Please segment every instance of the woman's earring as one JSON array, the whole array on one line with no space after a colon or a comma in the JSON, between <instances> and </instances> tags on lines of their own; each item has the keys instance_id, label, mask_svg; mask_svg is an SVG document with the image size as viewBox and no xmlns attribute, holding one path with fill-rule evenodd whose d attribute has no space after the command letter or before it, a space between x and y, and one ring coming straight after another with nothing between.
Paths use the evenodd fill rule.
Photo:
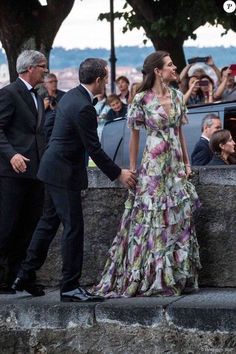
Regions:
<instances>
[{"instance_id":1,"label":"woman's earring","mask_svg":"<svg viewBox=\"0 0 236 354\"><path fill-rule=\"evenodd\" d=\"M167 84L165 83L163 78L161 74L160 73L160 78L161 84L164 89L167 89Z\"/></svg>"}]
</instances>

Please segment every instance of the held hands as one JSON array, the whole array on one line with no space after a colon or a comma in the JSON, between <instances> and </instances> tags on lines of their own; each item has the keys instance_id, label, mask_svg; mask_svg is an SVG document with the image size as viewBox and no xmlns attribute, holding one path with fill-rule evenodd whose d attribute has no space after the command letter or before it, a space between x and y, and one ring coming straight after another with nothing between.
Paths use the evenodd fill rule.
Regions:
<instances>
[{"instance_id":1,"label":"held hands","mask_svg":"<svg viewBox=\"0 0 236 354\"><path fill-rule=\"evenodd\" d=\"M121 173L118 178L119 181L126 187L130 188L134 188L136 184L137 181L136 176L136 171L132 171L127 169L123 169L122 168Z\"/></svg>"},{"instance_id":2,"label":"held hands","mask_svg":"<svg viewBox=\"0 0 236 354\"><path fill-rule=\"evenodd\" d=\"M20 154L16 154L11 158L10 162L14 171L17 173L22 172L20 173L24 173L26 171L27 167L26 162L29 162L30 160L22 155Z\"/></svg>"},{"instance_id":3,"label":"held hands","mask_svg":"<svg viewBox=\"0 0 236 354\"><path fill-rule=\"evenodd\" d=\"M186 170L186 177L188 178L192 176L193 174L191 169L191 165L190 164L186 164L185 166Z\"/></svg>"}]
</instances>

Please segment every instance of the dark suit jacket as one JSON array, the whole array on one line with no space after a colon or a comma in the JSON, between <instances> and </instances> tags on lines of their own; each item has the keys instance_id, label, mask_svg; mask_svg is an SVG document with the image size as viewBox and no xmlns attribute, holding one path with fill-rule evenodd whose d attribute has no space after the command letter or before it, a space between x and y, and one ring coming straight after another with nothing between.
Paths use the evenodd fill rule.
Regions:
<instances>
[{"instance_id":1,"label":"dark suit jacket","mask_svg":"<svg viewBox=\"0 0 236 354\"><path fill-rule=\"evenodd\" d=\"M66 93L61 99L57 107L55 123L50 140L40 165L38 176L39 179L48 184L71 190L78 190L87 188L88 185L87 172L85 164L85 152L87 151L98 167L112 180L116 179L119 175L121 170L105 153L102 149L97 134L97 118L96 111L92 104L88 92L80 85Z\"/></svg>"},{"instance_id":2,"label":"dark suit jacket","mask_svg":"<svg viewBox=\"0 0 236 354\"><path fill-rule=\"evenodd\" d=\"M21 178L35 178L39 167L39 162L45 147L45 137L43 132L44 116L44 108L42 99L38 96L37 98L38 106L38 112L37 110L32 96L23 81L18 78L16 81L5 87L0 90L0 176L5 176ZM11 159L17 152L30 159L26 172L17 174L13 169L10 163Z\"/></svg>"},{"instance_id":3,"label":"dark suit jacket","mask_svg":"<svg viewBox=\"0 0 236 354\"><path fill-rule=\"evenodd\" d=\"M199 141L196 144L191 156L191 162L193 166L198 166L207 165L211 160L213 156L213 154L209 147L209 143L208 140L203 137L201 137Z\"/></svg>"},{"instance_id":4,"label":"dark suit jacket","mask_svg":"<svg viewBox=\"0 0 236 354\"><path fill-rule=\"evenodd\" d=\"M56 110L50 110L52 111L45 112L45 116L44 131L46 139L46 143L48 143L51 136L55 120L56 112Z\"/></svg>"},{"instance_id":5,"label":"dark suit jacket","mask_svg":"<svg viewBox=\"0 0 236 354\"><path fill-rule=\"evenodd\" d=\"M212 165L210 166L219 165L226 165L228 164L224 161L218 156L214 154L212 159L211 160L208 164L209 166Z\"/></svg>"}]
</instances>

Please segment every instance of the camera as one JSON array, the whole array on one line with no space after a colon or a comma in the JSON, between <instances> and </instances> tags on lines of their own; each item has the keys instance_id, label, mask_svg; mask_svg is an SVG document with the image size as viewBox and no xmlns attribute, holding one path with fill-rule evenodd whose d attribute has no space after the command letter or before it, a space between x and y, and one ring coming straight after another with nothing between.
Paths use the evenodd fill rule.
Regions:
<instances>
[{"instance_id":1,"label":"camera","mask_svg":"<svg viewBox=\"0 0 236 354\"><path fill-rule=\"evenodd\" d=\"M55 107L57 103L56 98L51 96L47 96L46 98L48 99L51 106L54 107Z\"/></svg>"},{"instance_id":2,"label":"camera","mask_svg":"<svg viewBox=\"0 0 236 354\"><path fill-rule=\"evenodd\" d=\"M208 86L209 84L210 83L206 80L200 80L199 82L199 86Z\"/></svg>"},{"instance_id":3,"label":"camera","mask_svg":"<svg viewBox=\"0 0 236 354\"><path fill-rule=\"evenodd\" d=\"M207 62L209 58L209 56L205 57L194 57L187 60L188 64L192 64L200 62L207 63Z\"/></svg>"}]
</instances>

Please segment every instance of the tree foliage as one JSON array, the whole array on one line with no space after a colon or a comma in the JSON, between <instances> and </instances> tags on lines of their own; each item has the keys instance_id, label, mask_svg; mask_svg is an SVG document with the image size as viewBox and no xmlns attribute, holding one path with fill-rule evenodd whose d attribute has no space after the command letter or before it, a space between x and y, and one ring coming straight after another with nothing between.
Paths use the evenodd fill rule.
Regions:
<instances>
[{"instance_id":1,"label":"tree foliage","mask_svg":"<svg viewBox=\"0 0 236 354\"><path fill-rule=\"evenodd\" d=\"M0 0L0 40L7 56L11 81L15 79L17 75L15 67L16 65L16 60L21 51L25 49L34 49L43 52L48 59L54 39L63 21L70 12L74 4L74 0L47 0L47 6L42 6L38 0L22 0L18 1L12 0Z\"/></svg>"},{"instance_id":2,"label":"tree foliage","mask_svg":"<svg viewBox=\"0 0 236 354\"><path fill-rule=\"evenodd\" d=\"M123 31L131 30L135 28L143 28L147 36L152 42L155 49L167 50L180 70L184 67L185 63L183 48L184 41L190 37L196 40L196 36L193 32L199 27L207 23L213 24L222 24L225 29L236 29L236 23L235 19L236 13L230 14L226 13L223 9L223 5L224 1L220 0L200 0L196 1L182 0L175 1L171 0L126 0L124 7L122 12L113 14L115 18L123 18L127 21ZM111 16L107 13L101 14L99 18L109 20ZM128 3L132 7L128 10Z\"/></svg>"}]
</instances>

